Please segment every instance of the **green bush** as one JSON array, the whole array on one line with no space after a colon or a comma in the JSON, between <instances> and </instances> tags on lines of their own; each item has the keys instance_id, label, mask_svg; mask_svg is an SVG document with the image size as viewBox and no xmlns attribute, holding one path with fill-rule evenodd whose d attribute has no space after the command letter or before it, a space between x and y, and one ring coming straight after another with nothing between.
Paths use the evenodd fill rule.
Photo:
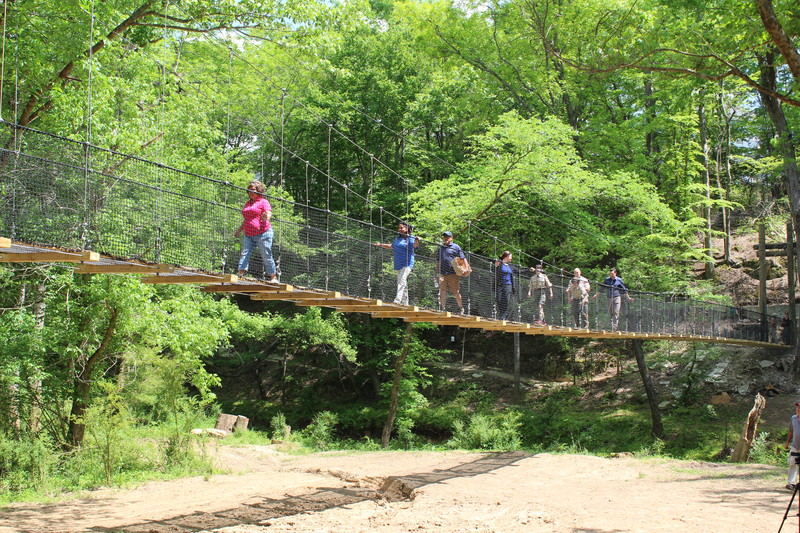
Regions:
<instances>
[{"instance_id":1,"label":"green bush","mask_svg":"<svg viewBox=\"0 0 800 533\"><path fill-rule=\"evenodd\" d=\"M769 441L769 432L759 432L755 438L749 454L749 462L774 465L785 465L786 462L787 452L772 445Z\"/></svg>"},{"instance_id":2,"label":"green bush","mask_svg":"<svg viewBox=\"0 0 800 533\"><path fill-rule=\"evenodd\" d=\"M327 449L333 441L333 432L338 421L338 415L329 411L322 411L315 415L311 424L304 429L303 434L309 446L321 450Z\"/></svg>"},{"instance_id":3,"label":"green bush","mask_svg":"<svg viewBox=\"0 0 800 533\"><path fill-rule=\"evenodd\" d=\"M497 416L493 416L486 414L476 414L471 416L467 424L460 421L454 422L454 434L447 444L450 448L469 449L509 450L521 448L521 440L519 431L521 414L515 411L508 411Z\"/></svg>"},{"instance_id":4,"label":"green bush","mask_svg":"<svg viewBox=\"0 0 800 533\"><path fill-rule=\"evenodd\" d=\"M58 460L57 456L49 442L42 438L37 438L17 440L0 436L0 494L31 492L41 491L47 488L48 479Z\"/></svg>"},{"instance_id":5,"label":"green bush","mask_svg":"<svg viewBox=\"0 0 800 533\"><path fill-rule=\"evenodd\" d=\"M273 440L289 440L291 433L291 429L287 422L285 416L281 411L270 419L270 435Z\"/></svg>"}]
</instances>

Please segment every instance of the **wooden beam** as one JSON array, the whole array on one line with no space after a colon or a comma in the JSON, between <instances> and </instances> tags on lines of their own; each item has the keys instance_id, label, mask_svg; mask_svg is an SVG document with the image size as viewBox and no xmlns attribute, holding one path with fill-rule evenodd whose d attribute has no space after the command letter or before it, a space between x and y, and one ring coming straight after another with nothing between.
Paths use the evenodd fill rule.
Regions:
<instances>
[{"instance_id":1,"label":"wooden beam","mask_svg":"<svg viewBox=\"0 0 800 533\"><path fill-rule=\"evenodd\" d=\"M0 253L0 262L5 263L19 263L23 262L44 263L57 262L78 263L88 261L99 261L100 257L98 252L89 251L79 252L68 252L48 251L46 252L5 253Z\"/></svg>"},{"instance_id":2,"label":"wooden beam","mask_svg":"<svg viewBox=\"0 0 800 533\"><path fill-rule=\"evenodd\" d=\"M148 284L209 284L223 282L233 283L238 280L238 276L230 274L217 276L196 274L197 275L157 275L142 278L142 282Z\"/></svg>"},{"instance_id":3,"label":"wooden beam","mask_svg":"<svg viewBox=\"0 0 800 533\"><path fill-rule=\"evenodd\" d=\"M11 239L2 237L0 237L0 248L10 248L11 246Z\"/></svg>"},{"instance_id":4,"label":"wooden beam","mask_svg":"<svg viewBox=\"0 0 800 533\"><path fill-rule=\"evenodd\" d=\"M388 306L377 312L373 313L373 316L377 318L395 318L409 316L438 316L433 312L426 312L415 306L407 308L409 309L393 309Z\"/></svg>"},{"instance_id":5,"label":"wooden beam","mask_svg":"<svg viewBox=\"0 0 800 533\"><path fill-rule=\"evenodd\" d=\"M287 292L294 291L294 286L286 284L268 285L250 283L233 283L235 284L212 285L200 288L201 292L236 292L246 293Z\"/></svg>"},{"instance_id":6,"label":"wooden beam","mask_svg":"<svg viewBox=\"0 0 800 533\"><path fill-rule=\"evenodd\" d=\"M251 295L252 300L269 301L314 300L336 298L341 298L341 293L333 291L323 292L322 293L306 291L279 291L259 292Z\"/></svg>"},{"instance_id":7,"label":"wooden beam","mask_svg":"<svg viewBox=\"0 0 800 533\"><path fill-rule=\"evenodd\" d=\"M483 321L478 317L464 317L456 315L450 317L418 319L411 319L406 321L427 321L442 325L476 325L483 326L491 323Z\"/></svg>"},{"instance_id":8,"label":"wooden beam","mask_svg":"<svg viewBox=\"0 0 800 533\"><path fill-rule=\"evenodd\" d=\"M96 264L83 263L75 267L74 272L81 274L118 274L141 273L149 274L162 273L172 273L175 267L168 265L148 265L133 263Z\"/></svg>"},{"instance_id":9,"label":"wooden beam","mask_svg":"<svg viewBox=\"0 0 800 533\"><path fill-rule=\"evenodd\" d=\"M341 312L350 313L348 312L363 313L370 313L381 307L376 304L353 305L341 306L342 307L333 306L330 304L325 304L324 307L333 307ZM315 301L311 301L312 304Z\"/></svg>"},{"instance_id":10,"label":"wooden beam","mask_svg":"<svg viewBox=\"0 0 800 533\"><path fill-rule=\"evenodd\" d=\"M307 304L302 302L297 305L315 306L343 308L351 306L358 306L381 307L385 304L380 300L354 299L335 299L331 298L316 300Z\"/></svg>"}]
</instances>

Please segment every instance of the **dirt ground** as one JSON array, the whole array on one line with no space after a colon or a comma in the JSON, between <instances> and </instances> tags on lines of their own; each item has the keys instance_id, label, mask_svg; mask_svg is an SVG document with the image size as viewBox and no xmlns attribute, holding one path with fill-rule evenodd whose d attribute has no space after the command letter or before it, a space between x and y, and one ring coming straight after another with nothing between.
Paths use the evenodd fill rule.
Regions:
<instances>
[{"instance_id":1,"label":"dirt ground","mask_svg":"<svg viewBox=\"0 0 800 533\"><path fill-rule=\"evenodd\" d=\"M133 533L200 532L250 533L265 532L400 532L433 530L447 532L576 532L585 533L640 532L694 533L777 532L792 494L784 489L783 469L761 465L727 465L625 457L607 458L579 455L532 454L524 452L487 453L429 452L320 453L296 457L276 450L274 446L221 447L217 451L221 463L231 474L149 483L130 490L98 490L77 499L51 504L17 504L0 512L0 533L69 532ZM798 531L797 503L793 505L782 531Z\"/></svg>"}]
</instances>

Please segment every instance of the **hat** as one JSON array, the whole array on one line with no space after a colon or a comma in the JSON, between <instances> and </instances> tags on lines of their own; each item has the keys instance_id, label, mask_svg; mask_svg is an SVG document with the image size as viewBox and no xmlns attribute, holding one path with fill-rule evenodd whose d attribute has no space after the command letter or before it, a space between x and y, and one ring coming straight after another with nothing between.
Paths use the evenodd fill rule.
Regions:
<instances>
[{"instance_id":1,"label":"hat","mask_svg":"<svg viewBox=\"0 0 800 533\"><path fill-rule=\"evenodd\" d=\"M452 232L448 231L444 231L442 234L442 236L449 237L453 237L453 236Z\"/></svg>"},{"instance_id":2,"label":"hat","mask_svg":"<svg viewBox=\"0 0 800 533\"><path fill-rule=\"evenodd\" d=\"M542 264L537 264L535 267L536 270L542 270L543 266Z\"/></svg>"},{"instance_id":3,"label":"hat","mask_svg":"<svg viewBox=\"0 0 800 533\"><path fill-rule=\"evenodd\" d=\"M796 406L800 406L800 402L795 402L794 406L795 405Z\"/></svg>"}]
</instances>

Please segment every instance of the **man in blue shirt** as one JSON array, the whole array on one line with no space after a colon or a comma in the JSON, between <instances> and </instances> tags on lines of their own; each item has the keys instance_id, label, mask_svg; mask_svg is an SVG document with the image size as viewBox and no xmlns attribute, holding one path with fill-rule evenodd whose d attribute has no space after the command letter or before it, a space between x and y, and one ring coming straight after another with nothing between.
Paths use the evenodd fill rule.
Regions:
<instances>
[{"instance_id":1,"label":"man in blue shirt","mask_svg":"<svg viewBox=\"0 0 800 533\"><path fill-rule=\"evenodd\" d=\"M634 301L629 295L627 287L624 284L622 279L618 276L618 272L616 268L611 268L608 277L604 280L600 286L606 288L608 300L608 309L610 317L612 331L617 331L622 295L624 294L628 301ZM598 291L593 297L595 300L599 293Z\"/></svg>"},{"instance_id":2,"label":"man in blue shirt","mask_svg":"<svg viewBox=\"0 0 800 533\"><path fill-rule=\"evenodd\" d=\"M436 272L439 277L439 287L440 307L442 311L446 311L446 301L448 292L452 293L455 297L459 313L464 314L461 294L460 293L460 278L456 273L452 265L453 259L460 258L466 260L464 253L460 246L453 242L453 235L449 230L442 233L443 242L439 248L439 252L437 257Z\"/></svg>"}]
</instances>

